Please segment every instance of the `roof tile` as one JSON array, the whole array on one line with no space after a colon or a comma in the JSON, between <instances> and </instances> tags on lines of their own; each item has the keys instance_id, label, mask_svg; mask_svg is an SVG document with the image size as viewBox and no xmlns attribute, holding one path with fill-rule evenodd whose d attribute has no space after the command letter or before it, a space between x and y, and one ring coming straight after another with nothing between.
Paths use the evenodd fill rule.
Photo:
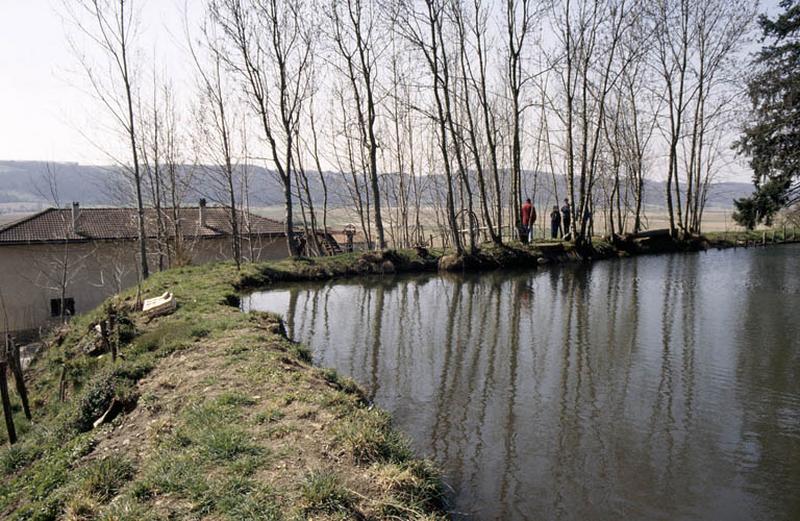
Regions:
<instances>
[{"instance_id":1,"label":"roof tile","mask_svg":"<svg viewBox=\"0 0 800 521\"><path fill-rule=\"evenodd\" d=\"M50 208L38 213L0 227L0 245L23 243L101 240L129 240L137 238L137 210L132 208L83 208L79 210L77 225L73 230L71 209ZM206 226L200 227L199 207L185 207L178 210L179 227L183 236L192 238L209 237L219 237L231 234L232 228L229 209L222 207L214 207L210 206L205 208L206 216ZM248 220L253 235L284 236L284 224L274 220L237 210L240 227L243 231ZM152 238L157 236L156 210L152 208L145 208L145 227L148 237ZM173 212L171 208L161 210L165 217L167 235L174 235Z\"/></svg>"}]
</instances>

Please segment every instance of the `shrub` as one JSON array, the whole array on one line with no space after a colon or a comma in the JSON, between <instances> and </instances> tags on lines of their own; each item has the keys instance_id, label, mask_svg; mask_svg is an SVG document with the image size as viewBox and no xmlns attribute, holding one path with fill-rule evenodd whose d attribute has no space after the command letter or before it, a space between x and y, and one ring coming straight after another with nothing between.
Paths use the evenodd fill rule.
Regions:
<instances>
[{"instance_id":1,"label":"shrub","mask_svg":"<svg viewBox=\"0 0 800 521\"><path fill-rule=\"evenodd\" d=\"M108 408L115 394L115 379L113 374L107 371L103 371L92 379L88 384L86 389L79 401L75 417L73 421L74 427L80 432L85 432L91 429L95 420L103 414Z\"/></svg>"}]
</instances>

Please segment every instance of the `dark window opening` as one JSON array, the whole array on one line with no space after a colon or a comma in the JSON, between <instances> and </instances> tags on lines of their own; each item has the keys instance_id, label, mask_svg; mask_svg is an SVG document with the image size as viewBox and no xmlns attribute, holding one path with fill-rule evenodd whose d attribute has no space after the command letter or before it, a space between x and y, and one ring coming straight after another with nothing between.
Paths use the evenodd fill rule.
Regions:
<instances>
[{"instance_id":1,"label":"dark window opening","mask_svg":"<svg viewBox=\"0 0 800 521\"><path fill-rule=\"evenodd\" d=\"M62 314L62 310L61 306L62 302L62 299L50 299L51 317L60 317ZM75 305L74 298L64 298L64 316L74 316L75 312Z\"/></svg>"}]
</instances>

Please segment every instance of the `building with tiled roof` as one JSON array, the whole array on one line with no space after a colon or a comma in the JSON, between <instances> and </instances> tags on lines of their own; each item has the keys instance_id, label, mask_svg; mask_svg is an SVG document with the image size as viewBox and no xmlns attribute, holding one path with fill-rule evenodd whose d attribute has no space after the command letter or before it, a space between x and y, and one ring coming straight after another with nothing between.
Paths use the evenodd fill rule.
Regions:
<instances>
[{"instance_id":1,"label":"building with tiled roof","mask_svg":"<svg viewBox=\"0 0 800 521\"><path fill-rule=\"evenodd\" d=\"M0 329L15 332L30 331L96 307L107 297L135 284L139 278L137 210L132 208L82 208L76 203L67 209L51 208L0 226ZM149 267L153 271L183 264L198 264L231 259L233 250L231 212L228 208L208 206L202 200L200 206L179 208L176 212L171 208L162 209L161 227L158 222L156 209L145 209L145 224ZM288 252L284 223L238 210L237 217L241 238L241 251L245 260L266 260L286 257Z\"/></svg>"},{"instance_id":2,"label":"building with tiled roof","mask_svg":"<svg viewBox=\"0 0 800 521\"><path fill-rule=\"evenodd\" d=\"M138 240L137 210L133 208L81 208L74 202L72 209L49 208L27 217L0 226L0 245L19 244L103 241ZM196 206L177 209L180 236L187 239L231 237L232 229L230 209L223 207ZM284 223L253 214L237 211L238 222L241 233L265 237L285 237ZM145 227L149 238L157 238L157 214L154 208L145 208ZM171 207L161 210L164 223L165 233L175 236L174 213Z\"/></svg>"}]
</instances>

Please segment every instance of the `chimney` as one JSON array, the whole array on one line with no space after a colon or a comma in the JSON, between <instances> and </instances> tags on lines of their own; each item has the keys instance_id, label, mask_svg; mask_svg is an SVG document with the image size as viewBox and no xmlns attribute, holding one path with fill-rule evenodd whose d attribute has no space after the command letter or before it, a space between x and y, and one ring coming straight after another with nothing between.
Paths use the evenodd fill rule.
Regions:
<instances>
[{"instance_id":1,"label":"chimney","mask_svg":"<svg viewBox=\"0 0 800 521\"><path fill-rule=\"evenodd\" d=\"M79 202L72 202L71 209L71 215L72 229L74 233L77 233L78 227L77 223L80 213L80 209Z\"/></svg>"},{"instance_id":2,"label":"chimney","mask_svg":"<svg viewBox=\"0 0 800 521\"><path fill-rule=\"evenodd\" d=\"M206 226L206 205L207 203L205 198L201 198L199 202L199 224L202 228Z\"/></svg>"}]
</instances>

